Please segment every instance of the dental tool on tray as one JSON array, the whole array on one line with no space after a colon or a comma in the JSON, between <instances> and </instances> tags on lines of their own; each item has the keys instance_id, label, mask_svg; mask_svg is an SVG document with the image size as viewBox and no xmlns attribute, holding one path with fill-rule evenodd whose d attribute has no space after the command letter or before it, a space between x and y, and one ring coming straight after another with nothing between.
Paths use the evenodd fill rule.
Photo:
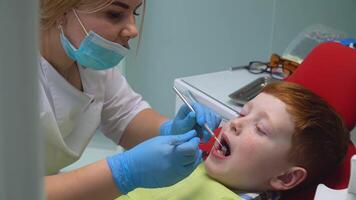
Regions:
<instances>
[{"instance_id":1,"label":"dental tool on tray","mask_svg":"<svg viewBox=\"0 0 356 200\"><path fill-rule=\"evenodd\" d=\"M225 154L227 150L227 148L223 145L222 144L220 141L215 135L212 130L208 127L207 123L204 123L204 127L209 133L218 143L221 147L221 151ZM195 111L193 108L186 99L181 93L174 85L173 88L173 89L175 92L180 98L188 107L192 112L196 112Z\"/></svg>"}]
</instances>

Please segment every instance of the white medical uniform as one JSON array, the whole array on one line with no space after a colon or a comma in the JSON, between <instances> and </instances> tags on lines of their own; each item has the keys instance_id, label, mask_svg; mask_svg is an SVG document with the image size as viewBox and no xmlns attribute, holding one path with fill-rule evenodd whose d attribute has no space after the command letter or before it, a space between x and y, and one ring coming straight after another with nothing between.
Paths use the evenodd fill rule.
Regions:
<instances>
[{"instance_id":1,"label":"white medical uniform","mask_svg":"<svg viewBox=\"0 0 356 200\"><path fill-rule=\"evenodd\" d=\"M128 84L117 68L101 71L92 70L87 68L79 67L79 70L82 82L83 92L78 90L69 83L42 57L39 58L40 66L40 129L45 136L45 164L46 174L55 174L62 168L78 160L87 145L99 126L102 132L116 143L118 143L125 129L130 121L141 111L149 107L148 103L142 100L142 97L133 91Z\"/></svg>"}]
</instances>

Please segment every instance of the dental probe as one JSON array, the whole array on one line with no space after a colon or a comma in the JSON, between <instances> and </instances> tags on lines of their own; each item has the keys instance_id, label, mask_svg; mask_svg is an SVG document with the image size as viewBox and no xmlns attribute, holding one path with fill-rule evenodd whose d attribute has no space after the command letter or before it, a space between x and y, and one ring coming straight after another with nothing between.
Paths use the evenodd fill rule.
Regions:
<instances>
[{"instance_id":1,"label":"dental probe","mask_svg":"<svg viewBox=\"0 0 356 200\"><path fill-rule=\"evenodd\" d=\"M221 147L221 149L223 152L225 154L227 150L225 146L223 146L219 140L208 126L207 123L204 123L204 127L209 133L218 143ZM192 112L196 112L195 111L193 108L186 99L181 93L174 85L173 88L175 92L180 98L189 108Z\"/></svg>"}]
</instances>

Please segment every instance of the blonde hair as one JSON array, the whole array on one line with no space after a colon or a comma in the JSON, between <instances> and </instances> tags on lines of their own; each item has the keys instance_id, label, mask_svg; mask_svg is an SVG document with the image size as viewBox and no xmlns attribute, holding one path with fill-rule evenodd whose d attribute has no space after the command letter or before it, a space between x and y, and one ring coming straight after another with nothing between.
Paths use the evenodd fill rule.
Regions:
<instances>
[{"instance_id":1,"label":"blonde hair","mask_svg":"<svg viewBox=\"0 0 356 200\"><path fill-rule=\"evenodd\" d=\"M65 13L72 10L72 8L82 7L84 9L80 9L87 12L96 12L102 9L111 4L114 0L100 0L102 1L96 0L41 0L40 3L40 25L42 30L47 30L51 28L56 25L56 21Z\"/></svg>"}]
</instances>

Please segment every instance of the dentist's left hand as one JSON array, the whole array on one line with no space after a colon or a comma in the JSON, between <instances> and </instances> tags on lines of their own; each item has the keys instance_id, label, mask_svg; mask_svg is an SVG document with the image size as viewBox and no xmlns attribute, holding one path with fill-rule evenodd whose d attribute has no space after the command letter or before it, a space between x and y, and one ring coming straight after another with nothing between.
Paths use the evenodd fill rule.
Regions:
<instances>
[{"instance_id":1,"label":"dentist's left hand","mask_svg":"<svg viewBox=\"0 0 356 200\"><path fill-rule=\"evenodd\" d=\"M192 106L195 112L190 111L187 105L182 105L175 118L172 120L167 121L162 124L160 128L160 135L176 135L181 134L194 129L197 131L198 135L202 137L205 142L209 140L211 136L208 131L202 128L206 122L211 130L216 129L219 125L221 121L221 117L217 114L208 108L198 103L193 103Z\"/></svg>"},{"instance_id":2,"label":"dentist's left hand","mask_svg":"<svg viewBox=\"0 0 356 200\"><path fill-rule=\"evenodd\" d=\"M197 166L201 161L201 152L198 148L199 140L195 131L190 131L184 134L168 136L158 136L150 139L121 154L115 155L107 158L107 162L112 172L113 178L121 193L125 194L138 187L148 188L152 188L169 186L181 180L190 174Z\"/></svg>"}]
</instances>

